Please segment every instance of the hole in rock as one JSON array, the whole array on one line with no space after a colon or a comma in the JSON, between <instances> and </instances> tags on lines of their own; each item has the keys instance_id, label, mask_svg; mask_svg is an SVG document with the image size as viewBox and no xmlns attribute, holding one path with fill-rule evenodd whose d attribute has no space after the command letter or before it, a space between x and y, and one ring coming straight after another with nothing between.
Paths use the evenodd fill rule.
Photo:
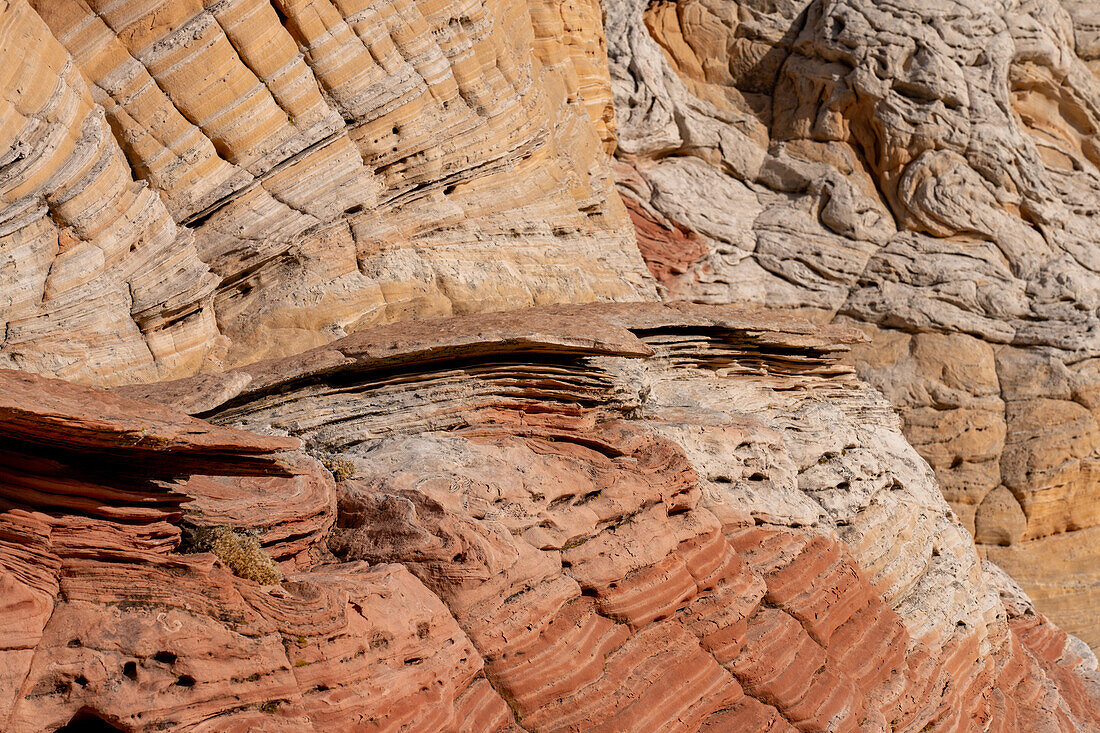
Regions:
<instances>
[{"instance_id":1,"label":"hole in rock","mask_svg":"<svg viewBox=\"0 0 1100 733\"><path fill-rule=\"evenodd\" d=\"M581 594L582 596L587 597L597 597L597 590L590 588L583 588Z\"/></svg>"},{"instance_id":2,"label":"hole in rock","mask_svg":"<svg viewBox=\"0 0 1100 733\"><path fill-rule=\"evenodd\" d=\"M345 215L352 215L360 213L364 210L364 206L361 204L357 204L345 210Z\"/></svg>"},{"instance_id":3,"label":"hole in rock","mask_svg":"<svg viewBox=\"0 0 1100 733\"><path fill-rule=\"evenodd\" d=\"M175 663L178 658L176 654L166 651L159 651L154 655L154 659L159 662L171 665Z\"/></svg>"},{"instance_id":4,"label":"hole in rock","mask_svg":"<svg viewBox=\"0 0 1100 733\"><path fill-rule=\"evenodd\" d=\"M74 679L74 683L82 687L86 686L88 683L87 677L80 675Z\"/></svg>"},{"instance_id":5,"label":"hole in rock","mask_svg":"<svg viewBox=\"0 0 1100 733\"><path fill-rule=\"evenodd\" d=\"M65 725L57 729L54 733L108 733L117 732L121 733L122 729L114 726L109 723L92 710L81 710Z\"/></svg>"},{"instance_id":6,"label":"hole in rock","mask_svg":"<svg viewBox=\"0 0 1100 733\"><path fill-rule=\"evenodd\" d=\"M764 481L767 477L763 474L759 472L755 472L749 476L749 481Z\"/></svg>"},{"instance_id":7,"label":"hole in rock","mask_svg":"<svg viewBox=\"0 0 1100 733\"><path fill-rule=\"evenodd\" d=\"M192 676L188 675L181 675L176 679L175 685L188 688L192 687L196 684L196 680Z\"/></svg>"},{"instance_id":8,"label":"hole in rock","mask_svg":"<svg viewBox=\"0 0 1100 733\"><path fill-rule=\"evenodd\" d=\"M137 666L135 661L126 662L123 668L123 675L132 680L137 680Z\"/></svg>"},{"instance_id":9,"label":"hole in rock","mask_svg":"<svg viewBox=\"0 0 1100 733\"><path fill-rule=\"evenodd\" d=\"M550 509L554 509L566 504L576 496L572 494L568 494L563 496L556 498L550 502L547 508Z\"/></svg>"}]
</instances>

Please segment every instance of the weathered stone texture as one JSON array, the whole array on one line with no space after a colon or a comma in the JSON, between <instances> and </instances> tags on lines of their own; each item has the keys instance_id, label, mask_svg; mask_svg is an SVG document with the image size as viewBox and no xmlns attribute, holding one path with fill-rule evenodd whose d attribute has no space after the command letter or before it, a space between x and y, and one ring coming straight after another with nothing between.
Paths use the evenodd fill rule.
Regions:
<instances>
[{"instance_id":1,"label":"weathered stone texture","mask_svg":"<svg viewBox=\"0 0 1100 733\"><path fill-rule=\"evenodd\" d=\"M481 3L211 0L160 4L71 0L15 0L0 5L0 52L6 60L1 78L0 175L0 357L1 363L83 382L112 384L170 378L301 351L375 323L540 304L653 298L653 285L635 247L629 219L613 187L607 153L614 145L614 124L598 5L508 1Z\"/></svg>"},{"instance_id":2,"label":"weathered stone texture","mask_svg":"<svg viewBox=\"0 0 1100 733\"><path fill-rule=\"evenodd\" d=\"M223 375L122 390L191 410L217 423L299 438L317 455L348 462L328 546L341 560L402 564L443 600L484 660L485 674L529 730L815 730L1026 729L1031 722L1068 730L1097 724L1085 681L1071 706L1009 628L1010 617L964 531L948 511L930 471L903 439L889 406L837 360L861 334L849 329L821 329L789 318L704 307L626 304L552 309L374 329L291 359L247 366ZM1091 671L1092 657L1058 656L1071 679Z\"/></svg>"},{"instance_id":3,"label":"weathered stone texture","mask_svg":"<svg viewBox=\"0 0 1100 733\"><path fill-rule=\"evenodd\" d=\"M23 733L108 725L122 731L821 731L1100 731L1100 679L1089 646L1049 622L1014 582L973 547L1015 574L1059 620L1094 640L1095 534L1100 349L1090 216L1095 212L1097 79L1087 67L1093 26L1087 6L931 1L914 9L864 0L741 2L330 0L0 0L0 367L0 416L0 730Z\"/></svg>"},{"instance_id":4,"label":"weathered stone texture","mask_svg":"<svg viewBox=\"0 0 1100 733\"><path fill-rule=\"evenodd\" d=\"M559 307L368 329L316 350L219 374L107 392L19 372L0 370L0 619L0 727L13 733L54 731L70 722L97 719L119 730L258 731L358 730L477 731L832 730L1099 730L1097 663L1087 648L1044 620L1007 576L981 561L886 402L837 360L861 334L854 330L711 306L637 304ZM232 533L244 555L201 545L202 532Z\"/></svg>"},{"instance_id":5,"label":"weathered stone texture","mask_svg":"<svg viewBox=\"0 0 1100 733\"><path fill-rule=\"evenodd\" d=\"M935 469L949 502L985 552L993 553L1024 581L1040 607L1095 646L1100 644L1094 597L1100 585L1100 547L1083 532L1097 525L1097 390L1100 349L1100 249L1095 226L1100 210L1100 88L1096 5L1092 2L948 0L914 3L841 0L718 3L706 0L608 0L609 57L619 123L618 182L638 225L640 242L666 298L790 308L820 321L860 327L872 340L852 352L852 363L901 410L907 436ZM1080 570L1072 578L1059 574L1067 562Z\"/></svg>"}]
</instances>

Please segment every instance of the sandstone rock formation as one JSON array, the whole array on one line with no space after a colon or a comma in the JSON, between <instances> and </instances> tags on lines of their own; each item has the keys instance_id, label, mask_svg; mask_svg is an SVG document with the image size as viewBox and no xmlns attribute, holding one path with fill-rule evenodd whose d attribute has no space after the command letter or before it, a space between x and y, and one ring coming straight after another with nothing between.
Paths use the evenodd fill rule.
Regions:
<instances>
[{"instance_id":1,"label":"sandstone rock formation","mask_svg":"<svg viewBox=\"0 0 1100 733\"><path fill-rule=\"evenodd\" d=\"M1096 226L1100 209L1100 25L1096 2L1073 0L934 0L916 3L882 3L875 0L735 0L606 0L609 57L619 124L618 181L638 229L639 246L667 299L783 308L862 330L871 342L854 350L849 361L901 411L907 437L935 470L945 495L986 556L1020 580L1039 608L1096 648L1100 647L1100 401L1100 240Z\"/></svg>"},{"instance_id":2,"label":"sandstone rock formation","mask_svg":"<svg viewBox=\"0 0 1100 733\"><path fill-rule=\"evenodd\" d=\"M653 285L635 249L629 218L613 189L606 151L612 144L613 121L598 4L590 0L564 6L542 0L446 3L343 0L194 0L157 4L92 0L4 0L0 10L0 264L0 364L100 385L169 378L304 350L377 322L550 303L653 297Z\"/></svg>"},{"instance_id":3,"label":"sandstone rock formation","mask_svg":"<svg viewBox=\"0 0 1100 733\"><path fill-rule=\"evenodd\" d=\"M0 718L5 731L53 731L70 720L97 719L120 730L746 730L1100 730L1100 683L1091 651L1045 621L1004 573L983 565L888 405L837 360L858 332L712 306L574 306L371 329L302 355L173 383L122 388L120 396L16 372L0 372L0 423L4 427L0 551L6 633L0 655ZM210 552L182 553L181 529L225 525L254 537L285 575L281 583L259 584ZM296 447L300 443L341 477L339 483Z\"/></svg>"},{"instance_id":4,"label":"sandstone rock formation","mask_svg":"<svg viewBox=\"0 0 1100 733\"><path fill-rule=\"evenodd\" d=\"M1095 72L1100 76L1100 8L1086 0L1063 0L1062 5L1070 14L1074 23L1077 55Z\"/></svg>"},{"instance_id":5,"label":"sandstone rock formation","mask_svg":"<svg viewBox=\"0 0 1100 733\"><path fill-rule=\"evenodd\" d=\"M4 432L0 492L0 728L6 731L53 731L73 721L73 731L98 720L120 730L284 731L347 730L354 720L394 730L398 721L437 731L466 720L484 730L509 717L507 708L487 685L475 652L442 603L400 565L324 564L326 535L335 518L334 482L328 471L296 450L300 441L219 427L157 406L16 372L1 371L0 421ZM266 586L238 577L212 553L180 554L181 518L185 511L189 522L248 531L283 569L284 582Z\"/></svg>"},{"instance_id":6,"label":"sandstone rock formation","mask_svg":"<svg viewBox=\"0 0 1100 733\"><path fill-rule=\"evenodd\" d=\"M1095 644L1096 549L1098 295L1090 217L1097 211L1097 20L1089 3L929 1L912 10L865 0L617 0L457 2L330 0L0 0L0 630L0 731L666 731L1100 731L1100 681L1094 652L1045 618L1044 608ZM656 302L659 298L767 306L772 312Z\"/></svg>"}]
</instances>

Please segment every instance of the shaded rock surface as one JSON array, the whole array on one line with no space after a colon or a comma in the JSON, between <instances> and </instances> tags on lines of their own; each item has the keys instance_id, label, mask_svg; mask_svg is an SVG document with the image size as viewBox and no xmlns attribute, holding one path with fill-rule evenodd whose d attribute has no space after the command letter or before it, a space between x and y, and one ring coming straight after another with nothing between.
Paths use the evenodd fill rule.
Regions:
<instances>
[{"instance_id":1,"label":"shaded rock surface","mask_svg":"<svg viewBox=\"0 0 1100 733\"><path fill-rule=\"evenodd\" d=\"M10 435L5 459L25 474L43 444L66 444L25 478L59 495L62 470L100 509L58 506L14 485L5 495L1 559L19 633L6 636L5 731L51 731L78 715L94 715L121 730L548 730L1066 730L1100 730L1095 656L1044 619L1006 575L983 562L940 494L932 472L901 435L899 418L839 360L861 334L852 329L710 306L627 304L562 307L371 329L293 358L254 364L220 375L118 389L120 396L17 373L0 374L52 396L43 426ZM238 576L214 554L181 552L181 526L226 525L253 535L286 578L265 586ZM161 417L145 438L162 458L137 486L84 428L90 393L105 407L95 436L132 435L128 421L148 411ZM222 444L220 463L198 474L180 459ZM337 483L306 453L340 469Z\"/></svg>"},{"instance_id":2,"label":"shaded rock surface","mask_svg":"<svg viewBox=\"0 0 1100 733\"><path fill-rule=\"evenodd\" d=\"M872 0L783 1L610 0L605 4L614 99L619 120L617 178L638 230L640 248L667 299L786 308L818 321L853 325L870 337L848 360L901 411L906 435L935 470L948 501L987 555L1021 581L1039 606L1069 630L1100 648L1100 570L1097 400L1100 321L1100 89L1097 3L1077 0L935 0L917 3L883 3Z\"/></svg>"}]
</instances>

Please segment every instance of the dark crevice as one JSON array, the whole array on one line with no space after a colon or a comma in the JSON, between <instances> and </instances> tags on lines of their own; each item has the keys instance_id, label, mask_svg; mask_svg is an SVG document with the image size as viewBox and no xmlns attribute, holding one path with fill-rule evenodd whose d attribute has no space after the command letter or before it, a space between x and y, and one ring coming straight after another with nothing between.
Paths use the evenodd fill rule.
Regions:
<instances>
[{"instance_id":1,"label":"dark crevice","mask_svg":"<svg viewBox=\"0 0 1100 733\"><path fill-rule=\"evenodd\" d=\"M109 723L95 711L90 709L82 709L65 725L57 729L54 733L122 733L123 729Z\"/></svg>"}]
</instances>

